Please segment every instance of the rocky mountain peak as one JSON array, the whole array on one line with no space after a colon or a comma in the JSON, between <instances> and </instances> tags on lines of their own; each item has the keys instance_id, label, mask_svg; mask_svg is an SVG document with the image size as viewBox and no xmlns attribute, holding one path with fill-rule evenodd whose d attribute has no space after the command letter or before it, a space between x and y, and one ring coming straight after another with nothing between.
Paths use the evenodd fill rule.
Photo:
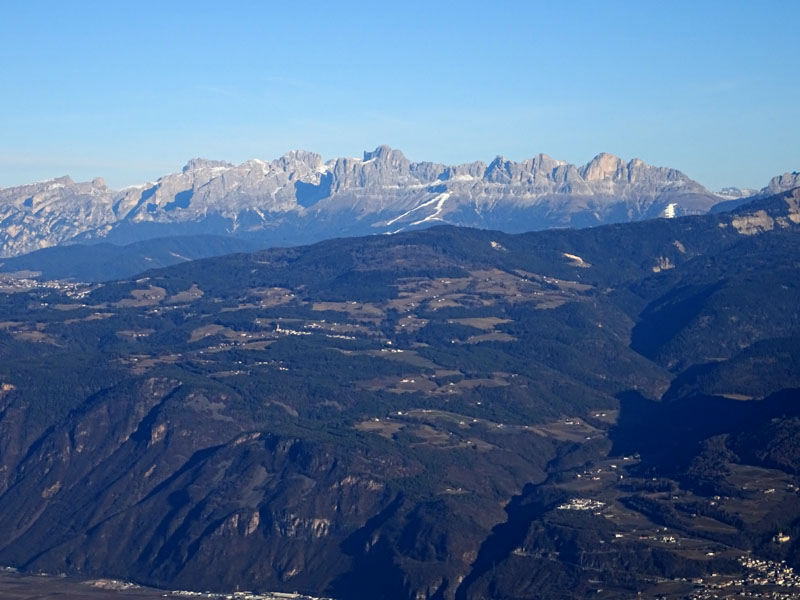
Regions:
<instances>
[{"instance_id":1,"label":"rocky mountain peak","mask_svg":"<svg viewBox=\"0 0 800 600\"><path fill-rule=\"evenodd\" d=\"M547 154L541 153L531 159L527 160L523 163L526 169L532 173L535 179L539 179L543 177L548 180L553 177L555 171L560 168L569 165L566 161L554 159Z\"/></svg>"},{"instance_id":2,"label":"rocky mountain peak","mask_svg":"<svg viewBox=\"0 0 800 600\"><path fill-rule=\"evenodd\" d=\"M544 153L539 153L531 160L532 164L540 168L544 168L551 169L560 166L564 166L568 164L566 161L554 159L548 155Z\"/></svg>"},{"instance_id":3,"label":"rocky mountain peak","mask_svg":"<svg viewBox=\"0 0 800 600\"><path fill-rule=\"evenodd\" d=\"M795 188L800 187L800 172L795 171L793 172L787 172L772 178L766 187L762 189L760 195L764 196L768 195L772 195Z\"/></svg>"},{"instance_id":4,"label":"rocky mountain peak","mask_svg":"<svg viewBox=\"0 0 800 600\"><path fill-rule=\"evenodd\" d=\"M742 189L735 187L726 187L715 192L716 195L727 200L733 200L747 198L758 194L758 190L746 188Z\"/></svg>"},{"instance_id":5,"label":"rocky mountain peak","mask_svg":"<svg viewBox=\"0 0 800 600\"><path fill-rule=\"evenodd\" d=\"M396 168L410 165L410 161L405 157L402 151L394 149L387 145L382 145L371 151L365 151L363 154L363 161L368 162L373 160Z\"/></svg>"},{"instance_id":6,"label":"rocky mountain peak","mask_svg":"<svg viewBox=\"0 0 800 600\"><path fill-rule=\"evenodd\" d=\"M513 167L514 163L501 155L497 155L489 164L486 169L484 175L484 179L489 182L496 183L509 183L513 176Z\"/></svg>"},{"instance_id":7,"label":"rocky mountain peak","mask_svg":"<svg viewBox=\"0 0 800 600\"><path fill-rule=\"evenodd\" d=\"M618 180L622 174L625 164L620 158L611 154L603 152L596 156L580 170L581 175L587 182L604 180L608 179L613 180Z\"/></svg>"},{"instance_id":8,"label":"rocky mountain peak","mask_svg":"<svg viewBox=\"0 0 800 600\"><path fill-rule=\"evenodd\" d=\"M463 164L455 166L447 166L437 178L442 181L469 181L483 178L487 165L481 161Z\"/></svg>"},{"instance_id":9,"label":"rocky mountain peak","mask_svg":"<svg viewBox=\"0 0 800 600\"><path fill-rule=\"evenodd\" d=\"M283 170L286 171L301 165L313 170L321 170L324 166L322 156L316 153L304 150L297 149L288 152L274 162Z\"/></svg>"},{"instance_id":10,"label":"rocky mountain peak","mask_svg":"<svg viewBox=\"0 0 800 600\"><path fill-rule=\"evenodd\" d=\"M225 161L200 158L191 158L181 171L185 173L189 171L217 167L232 167L233 165Z\"/></svg>"},{"instance_id":11,"label":"rocky mountain peak","mask_svg":"<svg viewBox=\"0 0 800 600\"><path fill-rule=\"evenodd\" d=\"M401 152L383 144L372 151L364 151L362 160L351 158L338 158L330 167L333 178L331 192L356 188L366 188L370 189L407 184L419 181L411 172L412 163ZM426 172L426 168L421 171Z\"/></svg>"}]
</instances>

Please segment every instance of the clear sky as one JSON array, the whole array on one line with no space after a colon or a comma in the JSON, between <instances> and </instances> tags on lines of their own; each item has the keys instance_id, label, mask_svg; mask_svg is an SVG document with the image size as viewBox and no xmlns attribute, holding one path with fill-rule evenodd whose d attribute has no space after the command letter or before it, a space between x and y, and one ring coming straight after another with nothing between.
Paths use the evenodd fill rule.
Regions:
<instances>
[{"instance_id":1,"label":"clear sky","mask_svg":"<svg viewBox=\"0 0 800 600\"><path fill-rule=\"evenodd\" d=\"M762 187L771 176L800 168L800 1L650 1L400 2L153 2L0 0L0 187L69 174L80 181L103 175L113 188L144 181L178 170L193 155L239 162L256 157L270 160L293 148L312 149L325 157L356 156L383 143L402 149L410 159L453 163L492 159L497 153L518 161L541 152L581 165L602 151L680 169L713 190L723 186Z\"/></svg>"}]
</instances>

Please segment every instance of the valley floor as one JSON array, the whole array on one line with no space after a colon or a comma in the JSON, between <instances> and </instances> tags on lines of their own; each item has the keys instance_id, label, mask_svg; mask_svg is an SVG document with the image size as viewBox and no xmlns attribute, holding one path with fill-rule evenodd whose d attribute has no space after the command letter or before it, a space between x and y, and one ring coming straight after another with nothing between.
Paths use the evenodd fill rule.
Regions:
<instances>
[{"instance_id":1,"label":"valley floor","mask_svg":"<svg viewBox=\"0 0 800 600\"><path fill-rule=\"evenodd\" d=\"M213 593L194 592L175 590L162 590L111 579L96 579L86 580L58 575L37 575L20 573L12 569L0 569L0 597L4 600L29 600L49 598L75 600L152 600L166 598L198 598L212 600L323 600L292 593L257 594L249 592Z\"/></svg>"}]
</instances>

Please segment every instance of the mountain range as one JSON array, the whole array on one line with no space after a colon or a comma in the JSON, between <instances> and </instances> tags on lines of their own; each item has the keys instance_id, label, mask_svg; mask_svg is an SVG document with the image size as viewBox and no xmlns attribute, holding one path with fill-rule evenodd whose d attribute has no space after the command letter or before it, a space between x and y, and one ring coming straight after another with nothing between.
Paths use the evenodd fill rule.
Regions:
<instances>
[{"instance_id":1,"label":"mountain range","mask_svg":"<svg viewBox=\"0 0 800 600\"><path fill-rule=\"evenodd\" d=\"M637 158L628 162L603 152L581 167L542 154L518 163L499 156L488 164L480 162L451 166L428 162L411 162L398 150L381 146L359 158L340 158L325 162L319 154L295 150L271 162L254 159L238 165L203 159L190 160L180 173L168 174L155 181L119 190L109 189L101 178L79 184L66 177L0 190L0 257L10 257L53 246L104 241L121 245L167 236L207 234L242 237L262 246L292 245L343 236L398 232L443 223L518 232L556 227L578 227L658 217L705 213L722 201L740 202L747 192L729 190L718 196L675 169L650 166ZM760 194L766 196L798 185L800 173L789 173L773 179Z\"/></svg>"}]
</instances>

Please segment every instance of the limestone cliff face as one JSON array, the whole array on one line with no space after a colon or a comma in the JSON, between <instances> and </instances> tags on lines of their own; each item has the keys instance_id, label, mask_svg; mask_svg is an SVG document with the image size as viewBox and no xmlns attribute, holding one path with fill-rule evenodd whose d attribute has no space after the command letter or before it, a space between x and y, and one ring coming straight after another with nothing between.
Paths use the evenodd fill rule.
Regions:
<instances>
[{"instance_id":1,"label":"limestone cliff face","mask_svg":"<svg viewBox=\"0 0 800 600\"><path fill-rule=\"evenodd\" d=\"M99 178L90 183L76 183L66 176L48 181L0 190L0 256L9 256L63 243L86 229L100 230L115 221L111 203L114 192L106 187L103 180Z\"/></svg>"},{"instance_id":2,"label":"limestone cliff face","mask_svg":"<svg viewBox=\"0 0 800 600\"><path fill-rule=\"evenodd\" d=\"M90 183L75 183L68 177L0 190L0 256L12 256L77 240L137 241L159 236L186 233L229 234L254 238L270 243L308 242L344 235L391 232L443 222L511 231L637 220L659 216L667 205L674 202L678 214L704 213L721 199L677 170L651 166L637 159L628 162L604 152L581 167L541 154L518 163L499 156L488 165L478 162L454 166L408 160L401 151L382 145L358 158L340 158L326 162L317 153L295 150L271 162L253 159L238 165L195 157L178 173L165 175L158 180L114 192L99 177ZM775 188L790 185L790 174L770 182Z\"/></svg>"},{"instance_id":3,"label":"limestone cliff face","mask_svg":"<svg viewBox=\"0 0 800 600\"><path fill-rule=\"evenodd\" d=\"M788 172L772 178L766 187L762 189L759 195L765 197L773 195L795 188L800 187L800 172Z\"/></svg>"}]
</instances>

